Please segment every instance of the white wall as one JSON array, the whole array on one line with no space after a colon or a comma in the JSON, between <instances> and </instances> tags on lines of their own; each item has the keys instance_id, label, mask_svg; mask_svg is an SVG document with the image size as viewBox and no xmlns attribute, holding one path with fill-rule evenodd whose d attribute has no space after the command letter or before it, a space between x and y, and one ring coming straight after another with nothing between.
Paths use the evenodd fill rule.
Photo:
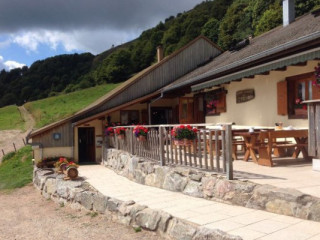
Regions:
<instances>
[{"instance_id":1,"label":"white wall","mask_svg":"<svg viewBox=\"0 0 320 240\"><path fill-rule=\"evenodd\" d=\"M221 113L220 116L206 116L206 123L230 122L234 122L238 125L251 126L274 126L276 122L283 122L284 126L293 125L291 126L304 128L308 127L308 119L288 119L288 116L282 116L277 114L277 83L284 80L288 77L315 71L314 68L317 65L318 61L309 61L307 66L288 66L286 71L271 71L269 75L258 75L251 79L244 79L240 82L231 82L231 84L226 84L222 86L228 91L226 100L227 108L227 113ZM236 92L242 90L251 88L255 89L255 97L253 100L243 103L236 104Z\"/></svg>"}]
</instances>

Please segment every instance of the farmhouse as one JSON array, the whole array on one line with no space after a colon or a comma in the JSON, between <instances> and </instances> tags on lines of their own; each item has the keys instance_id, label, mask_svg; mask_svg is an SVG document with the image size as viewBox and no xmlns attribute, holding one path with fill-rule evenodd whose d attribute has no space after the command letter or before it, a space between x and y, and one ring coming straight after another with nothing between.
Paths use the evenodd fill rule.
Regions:
<instances>
[{"instance_id":1,"label":"farmhouse","mask_svg":"<svg viewBox=\"0 0 320 240\"><path fill-rule=\"evenodd\" d=\"M167 85L171 83L200 66L210 61L222 52L220 48L203 36L200 36L179 50L164 59L162 49L160 46L157 52L158 62L140 72L89 106L70 117L44 127L32 132L30 136L34 150L34 158L39 160L47 157L56 156L65 156L71 158L79 162L97 162L101 161L101 148L103 140L105 124L119 122L124 125L135 123L179 123L178 111L179 107L179 102L176 94L169 96L163 97L160 90Z\"/></svg>"},{"instance_id":2,"label":"farmhouse","mask_svg":"<svg viewBox=\"0 0 320 240\"><path fill-rule=\"evenodd\" d=\"M163 95L183 90L189 93L188 97L189 101L200 98L205 101L205 123L226 122L234 122L238 125L255 126L274 126L276 122L281 122L286 126L291 126L304 128L308 127L307 107L299 103L305 100L320 99L320 84L314 84L315 78L315 67L319 64L320 54L320 19L318 11L301 17L290 24L285 26L280 26L262 35L252 39L248 39L248 44L239 50L227 51L217 57L211 62L184 76L162 90ZM192 116L187 116L186 119L192 119Z\"/></svg>"},{"instance_id":3,"label":"farmhouse","mask_svg":"<svg viewBox=\"0 0 320 240\"><path fill-rule=\"evenodd\" d=\"M307 110L302 101L320 98L320 85L315 84L314 69L320 61L320 21L319 12L315 11L296 19L288 6L284 11L284 24L260 36L243 41L232 50L223 52L220 48L204 37L200 36L181 49L162 60L162 48L158 49L158 62L134 76L118 87L94 103L73 116L34 131L31 135L35 159L42 159L46 157L63 155L79 162L101 162L102 153L101 148L106 124L118 122L122 125L141 124L209 123L226 122L233 122L237 125L271 127L280 122L287 126L291 125L297 128L308 128Z\"/></svg>"}]
</instances>

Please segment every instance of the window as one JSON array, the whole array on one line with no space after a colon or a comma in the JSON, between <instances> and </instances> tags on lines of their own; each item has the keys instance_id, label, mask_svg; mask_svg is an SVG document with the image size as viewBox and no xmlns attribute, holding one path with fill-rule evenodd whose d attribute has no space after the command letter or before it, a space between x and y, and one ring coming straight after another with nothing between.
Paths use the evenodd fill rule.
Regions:
<instances>
[{"instance_id":1,"label":"window","mask_svg":"<svg viewBox=\"0 0 320 240\"><path fill-rule=\"evenodd\" d=\"M139 122L139 111L137 110L123 110L121 111L120 112L120 120L122 125L127 125L138 124Z\"/></svg>"},{"instance_id":2,"label":"window","mask_svg":"<svg viewBox=\"0 0 320 240\"><path fill-rule=\"evenodd\" d=\"M307 104L301 104L302 101L316 99L320 99L320 89L312 84L312 82L314 79L314 74L312 71L311 73L303 74L291 77L286 78L286 80L278 83L278 114L283 115L288 115L289 119L305 119L308 117L307 112Z\"/></svg>"},{"instance_id":3,"label":"window","mask_svg":"<svg viewBox=\"0 0 320 240\"><path fill-rule=\"evenodd\" d=\"M301 104L302 101L308 100L312 100L315 94L313 94L314 90L316 91L316 90L312 84L312 80L315 74L311 73L309 74L304 74L292 77L287 78L288 90L288 112L289 118L299 118L303 119L308 117L307 112L307 105L305 104Z\"/></svg>"},{"instance_id":4,"label":"window","mask_svg":"<svg viewBox=\"0 0 320 240\"><path fill-rule=\"evenodd\" d=\"M205 101L206 111L206 115L218 115L223 112L226 112L226 91L224 88L222 88L208 92L205 93Z\"/></svg>"}]
</instances>

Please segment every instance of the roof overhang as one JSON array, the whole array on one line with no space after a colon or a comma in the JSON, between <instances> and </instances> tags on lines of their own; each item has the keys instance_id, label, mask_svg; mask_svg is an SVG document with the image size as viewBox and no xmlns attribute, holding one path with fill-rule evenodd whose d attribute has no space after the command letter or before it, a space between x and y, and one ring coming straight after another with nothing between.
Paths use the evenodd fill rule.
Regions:
<instances>
[{"instance_id":1,"label":"roof overhang","mask_svg":"<svg viewBox=\"0 0 320 240\"><path fill-rule=\"evenodd\" d=\"M264 51L250 56L243 59L207 72L194 77L182 82L168 86L163 89L163 93L175 91L181 88L190 86L194 86L214 79L223 78L227 76L228 72L237 73L243 70L261 63L269 62L282 57L291 56L296 53L300 53L306 51L310 49L312 50L319 45L320 39L320 31L318 31L313 33L299 38L286 43Z\"/></svg>"},{"instance_id":2,"label":"roof overhang","mask_svg":"<svg viewBox=\"0 0 320 240\"><path fill-rule=\"evenodd\" d=\"M191 86L192 92L203 90L201 89L210 88L224 83L228 83L234 80L238 80L243 78L252 76L281 68L310 60L320 59L320 47L312 49L305 52L296 54L280 59L273 61L254 67L238 72L231 74L202 83Z\"/></svg>"}]
</instances>

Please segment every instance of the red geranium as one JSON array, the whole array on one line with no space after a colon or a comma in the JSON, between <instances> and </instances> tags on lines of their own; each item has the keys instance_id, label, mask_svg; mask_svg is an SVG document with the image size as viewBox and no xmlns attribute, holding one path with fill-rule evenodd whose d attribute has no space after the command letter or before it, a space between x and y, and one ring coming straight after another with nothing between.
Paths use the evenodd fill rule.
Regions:
<instances>
[{"instance_id":1,"label":"red geranium","mask_svg":"<svg viewBox=\"0 0 320 240\"><path fill-rule=\"evenodd\" d=\"M127 129L123 127L119 127L115 129L116 136L117 135L125 135L126 130Z\"/></svg>"}]
</instances>

